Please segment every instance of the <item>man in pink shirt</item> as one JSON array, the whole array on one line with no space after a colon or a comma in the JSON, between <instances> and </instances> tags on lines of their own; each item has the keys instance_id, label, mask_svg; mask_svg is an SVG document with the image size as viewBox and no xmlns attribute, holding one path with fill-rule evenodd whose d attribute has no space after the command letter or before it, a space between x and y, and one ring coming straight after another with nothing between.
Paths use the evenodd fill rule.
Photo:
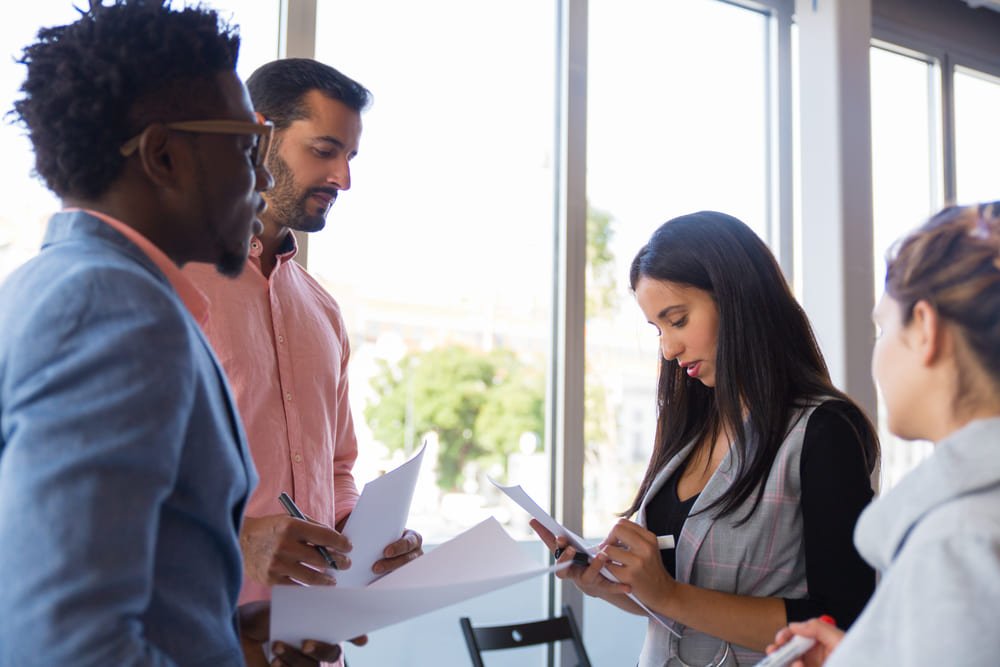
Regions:
<instances>
[{"instance_id":1,"label":"man in pink shirt","mask_svg":"<svg viewBox=\"0 0 1000 667\"><path fill-rule=\"evenodd\" d=\"M296 581L313 585L336 583L314 545L325 546L342 569L350 566L349 543L339 532L356 503L358 492L351 472L358 452L348 397L349 341L337 302L293 259L297 248L292 230L319 232L339 192L351 188L349 163L358 150L362 128L361 112L370 102L370 93L362 86L329 66L309 59L283 59L261 66L246 82L256 111L276 126L267 165L275 177L275 186L264 195L269 207L261 217L265 229L252 239L247 267L237 280L224 280L210 266L190 264L185 271L211 301L210 317L204 328L228 375L243 420L261 482L251 497L240 536L245 563L241 602L269 598L269 586ZM408 529L372 568L377 575L390 571L421 555L422 537ZM287 492L313 523L289 517L277 500L281 491Z\"/></svg>"}]
</instances>

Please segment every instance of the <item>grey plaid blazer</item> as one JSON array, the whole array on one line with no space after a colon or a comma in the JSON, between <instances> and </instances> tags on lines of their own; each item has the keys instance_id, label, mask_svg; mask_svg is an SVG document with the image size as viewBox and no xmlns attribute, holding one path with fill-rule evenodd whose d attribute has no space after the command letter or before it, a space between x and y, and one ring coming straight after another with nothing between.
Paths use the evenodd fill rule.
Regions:
<instances>
[{"instance_id":1,"label":"grey plaid blazer","mask_svg":"<svg viewBox=\"0 0 1000 667\"><path fill-rule=\"evenodd\" d=\"M725 518L715 519L715 511L698 514L699 510L716 500L732 483L737 464L736 451L731 449L698 498L676 541L677 581L709 589L743 595L789 598L803 598L807 593L801 508L800 458L807 421L820 401L793 414L791 428L777 455L767 480L761 503L749 521L740 526L734 524L747 513L743 507ZM765 655L741 646L728 647L722 640L670 621L671 626L682 636L679 640L660 624L650 619L639 663L640 667L726 665L753 665ZM666 464L657 476L643 500L638 513L639 523L646 526L646 505L686 458L693 447L692 442Z\"/></svg>"}]
</instances>

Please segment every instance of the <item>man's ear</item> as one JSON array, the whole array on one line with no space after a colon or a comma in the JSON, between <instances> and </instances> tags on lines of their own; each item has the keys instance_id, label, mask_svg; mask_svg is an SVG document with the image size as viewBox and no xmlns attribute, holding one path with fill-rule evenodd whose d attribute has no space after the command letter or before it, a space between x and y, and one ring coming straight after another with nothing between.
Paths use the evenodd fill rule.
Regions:
<instances>
[{"instance_id":1,"label":"man's ear","mask_svg":"<svg viewBox=\"0 0 1000 667\"><path fill-rule=\"evenodd\" d=\"M171 189L176 186L178 179L178 157L175 153L181 142L171 141L171 133L163 124L152 124L145 129L140 138L138 149L138 154L141 166L147 177L157 186Z\"/></svg>"},{"instance_id":2,"label":"man's ear","mask_svg":"<svg viewBox=\"0 0 1000 667\"><path fill-rule=\"evenodd\" d=\"M940 357L945 341L942 321L935 307L925 300L920 300L914 305L912 317L909 327L911 335L911 341L919 354L922 362L926 365L931 365Z\"/></svg>"}]
</instances>

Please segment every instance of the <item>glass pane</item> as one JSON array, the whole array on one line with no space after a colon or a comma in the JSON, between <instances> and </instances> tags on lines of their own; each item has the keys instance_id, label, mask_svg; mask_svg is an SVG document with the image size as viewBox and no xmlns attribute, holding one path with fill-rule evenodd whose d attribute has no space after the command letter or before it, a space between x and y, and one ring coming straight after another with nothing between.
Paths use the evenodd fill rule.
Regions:
<instances>
[{"instance_id":1,"label":"glass pane","mask_svg":"<svg viewBox=\"0 0 1000 667\"><path fill-rule=\"evenodd\" d=\"M199 0L184 3L187 5L195 5L200 4L216 10L222 18L238 25L241 38L241 45L237 69L238 74L244 81L258 67L278 57L280 14L280 0L257 0L250 2L243 0Z\"/></svg>"},{"instance_id":2,"label":"glass pane","mask_svg":"<svg viewBox=\"0 0 1000 667\"><path fill-rule=\"evenodd\" d=\"M543 506L549 505L549 465L545 440L546 377L552 334L556 15L555 2L517 0L493 5L462 0L348 0L318 2L316 57L358 80L373 92L373 106L362 115L365 128L357 158L352 162L352 189L338 198L325 230L310 238L309 267L341 305L351 340L351 400L359 440L359 457L354 471L360 485L400 462L426 438L428 447L409 524L424 535L426 543L439 543L493 515L543 563L548 559L539 541L527 527L527 515L491 487L486 476L522 485ZM348 649L351 666L411 664L403 658L414 643L424 643L427 636L440 638L434 664L469 664L460 630L458 616L468 615L475 624L500 623L546 616L545 577L372 634L372 642L362 649ZM522 655L505 664L535 664L536 657ZM409 642L410 633L419 632L423 642Z\"/></svg>"},{"instance_id":3,"label":"glass pane","mask_svg":"<svg viewBox=\"0 0 1000 667\"><path fill-rule=\"evenodd\" d=\"M873 47L871 54L872 126L875 299L881 297L885 278L885 256L892 244L940 207L937 185L940 169L936 155L937 119L930 114L936 103L932 81L937 69L931 62ZM929 443L903 442L888 432L882 399L879 394L879 433L882 449L881 489L888 489L931 452Z\"/></svg>"},{"instance_id":4,"label":"glass pane","mask_svg":"<svg viewBox=\"0 0 1000 667\"><path fill-rule=\"evenodd\" d=\"M5 197L3 209L0 213L0 282L18 266L35 254L39 247L48 217L60 208L59 202L33 173L34 157L24 127L0 121L0 152L4 157L0 166L0 175L6 192L18 195ZM9 111L14 101L24 96L19 90L26 74L25 68L15 62L25 45L34 41L39 27L64 24L74 21L79 15L68 2L55 2L51 1L20 4L15 11L7 11L0 27L0 81L1 99L6 100L2 113Z\"/></svg>"},{"instance_id":5,"label":"glass pane","mask_svg":"<svg viewBox=\"0 0 1000 667\"><path fill-rule=\"evenodd\" d=\"M605 0L590 3L588 141L589 258L587 294L587 456L584 527L588 535L603 536L634 495L651 450L655 419L655 384L659 354L655 330L647 324L628 290L627 273L633 256L658 225L672 217L702 209L716 209L736 215L762 234L767 227L767 169L765 145L766 18L761 14L716 2L665 3L649 2L618 3ZM624 79L643 83L622 89ZM724 41L726 50L714 47Z\"/></svg>"},{"instance_id":6,"label":"glass pane","mask_svg":"<svg viewBox=\"0 0 1000 667\"><path fill-rule=\"evenodd\" d=\"M628 268L634 255L657 227L671 217L703 209L720 210L739 217L763 236L768 228L767 99L767 16L713 0L685 2L590 0L589 9L588 110L588 254L587 293L584 530L587 538L602 539L636 493L652 449L655 426L655 393L659 354L655 330L645 320L628 289ZM588 603L584 620L586 642L597 664L625 664L636 659L641 647L646 619L629 615L599 601ZM627 645L621 633L635 636ZM614 623L614 634L605 629Z\"/></svg>"},{"instance_id":7,"label":"glass pane","mask_svg":"<svg viewBox=\"0 0 1000 667\"><path fill-rule=\"evenodd\" d=\"M1000 162L996 158L1000 151L1000 125L997 121L1000 104L1000 79L967 69L957 68L954 77L957 200L962 203L970 203L1000 199Z\"/></svg>"},{"instance_id":8,"label":"glass pane","mask_svg":"<svg viewBox=\"0 0 1000 667\"><path fill-rule=\"evenodd\" d=\"M0 218L0 280L38 251L48 217L61 207L60 203L32 173L34 165L30 144L22 127L5 122L0 124L0 153L4 156L0 176L8 192L17 192L17 197L7 197ZM14 62L24 45L33 41L39 27L70 23L80 16L71 3L64 0L44 0L17 6L17 11L8 12L0 26L0 43L2 50L0 61L0 87L4 99L12 101L21 97L19 89L25 75L24 67ZM241 25L242 45L238 71L244 78L258 66L277 57L279 0L261 0L251 3L234 0L211 0L203 3L219 10L223 16Z\"/></svg>"}]
</instances>

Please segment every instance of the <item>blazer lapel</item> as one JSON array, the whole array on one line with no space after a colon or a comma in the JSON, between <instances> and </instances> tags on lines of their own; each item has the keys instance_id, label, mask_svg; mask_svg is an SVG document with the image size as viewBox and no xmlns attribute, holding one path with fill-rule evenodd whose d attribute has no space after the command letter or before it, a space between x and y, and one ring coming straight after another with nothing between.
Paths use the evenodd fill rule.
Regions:
<instances>
[{"instance_id":1,"label":"blazer lapel","mask_svg":"<svg viewBox=\"0 0 1000 667\"><path fill-rule=\"evenodd\" d=\"M647 527L646 514L646 507L651 500L658 492L669 478L684 461L694 446L694 441L685 446L680 452L670 459L664 468L657 474L642 500L637 514L638 522L643 527Z\"/></svg>"},{"instance_id":2,"label":"blazer lapel","mask_svg":"<svg viewBox=\"0 0 1000 667\"><path fill-rule=\"evenodd\" d=\"M676 580L689 584L692 569L696 556L715 521L715 511L701 512L703 508L707 507L720 498L731 485L736 468L736 458L732 447L709 480L706 486L696 500L689 517L685 522L681 531L681 535L676 537Z\"/></svg>"}]
</instances>

